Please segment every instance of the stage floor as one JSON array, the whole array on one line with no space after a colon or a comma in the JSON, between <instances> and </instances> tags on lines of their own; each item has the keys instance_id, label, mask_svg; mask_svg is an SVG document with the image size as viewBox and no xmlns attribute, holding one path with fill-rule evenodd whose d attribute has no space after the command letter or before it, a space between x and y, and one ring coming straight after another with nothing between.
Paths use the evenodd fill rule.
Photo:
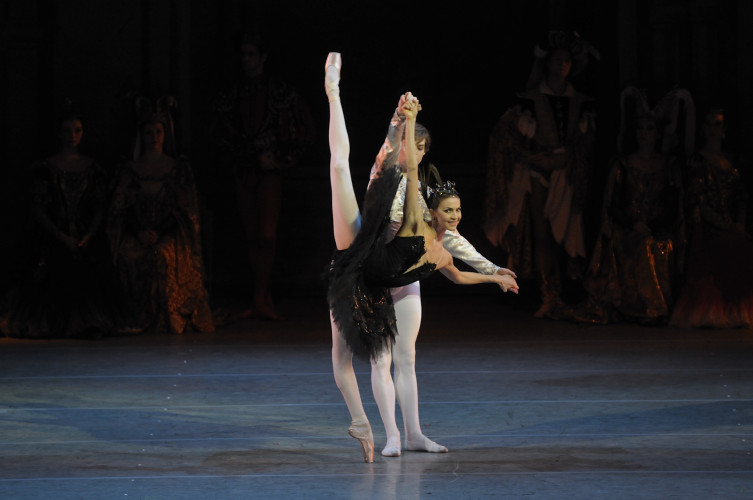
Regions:
<instances>
[{"instance_id":1,"label":"stage floor","mask_svg":"<svg viewBox=\"0 0 753 500\"><path fill-rule=\"evenodd\" d=\"M753 332L748 330L692 331L622 324L598 326L532 319L530 308L519 306L508 294L426 296L417 359L421 419L424 433L451 450L446 454L407 452L395 459L380 456L385 437L370 387L368 365L356 361L362 396L375 433L375 463L363 464L359 443L346 434L350 419L331 372L329 321L323 299L287 299L280 306L288 321L277 323L248 320L220 328L215 334L40 341L0 339L0 499L381 499L561 498L566 499L753 499Z\"/></svg>"}]
</instances>

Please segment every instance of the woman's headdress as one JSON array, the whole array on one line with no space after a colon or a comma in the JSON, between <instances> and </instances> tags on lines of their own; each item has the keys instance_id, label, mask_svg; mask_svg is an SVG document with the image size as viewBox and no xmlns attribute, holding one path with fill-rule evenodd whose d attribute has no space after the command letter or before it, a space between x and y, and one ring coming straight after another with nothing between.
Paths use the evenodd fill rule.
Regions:
<instances>
[{"instance_id":1,"label":"woman's headdress","mask_svg":"<svg viewBox=\"0 0 753 500\"><path fill-rule=\"evenodd\" d=\"M173 115L177 106L177 100L172 96L164 96L151 100L139 93L134 92L128 95L133 101L136 120L136 136L134 140L133 153L133 160L138 159L142 153L141 134L141 130L144 125L148 123L162 123L165 133L165 139L163 150L167 155L174 156L177 154L174 121Z\"/></svg>"},{"instance_id":2,"label":"woman's headdress","mask_svg":"<svg viewBox=\"0 0 753 500\"><path fill-rule=\"evenodd\" d=\"M585 40L575 31L570 32L562 30L549 30L546 41L542 44L537 44L534 49L534 53L535 61L528 80L526 88L536 88L546 75L545 61L547 56L557 49L564 49L569 51L572 57L572 66L570 70L569 76L576 76L584 71L589 64L591 59L600 60L600 53L591 43Z\"/></svg>"},{"instance_id":3,"label":"woman's headdress","mask_svg":"<svg viewBox=\"0 0 753 500\"><path fill-rule=\"evenodd\" d=\"M694 147L695 125L695 108L692 96L688 90L677 88L664 95L652 109L644 92L634 86L629 86L622 91L620 98L620 131L618 136L617 147L619 154L627 154L631 152L629 145L634 141L635 127L638 120L642 118L648 118L656 121L660 134L660 152L687 156L691 154Z\"/></svg>"}]
</instances>

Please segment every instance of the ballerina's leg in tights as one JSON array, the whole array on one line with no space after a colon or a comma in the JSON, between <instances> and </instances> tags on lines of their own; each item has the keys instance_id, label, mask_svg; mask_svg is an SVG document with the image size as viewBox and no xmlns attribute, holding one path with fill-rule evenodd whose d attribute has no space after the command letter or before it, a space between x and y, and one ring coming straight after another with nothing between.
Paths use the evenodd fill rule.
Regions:
<instances>
[{"instance_id":1,"label":"ballerina's leg in tights","mask_svg":"<svg viewBox=\"0 0 753 500\"><path fill-rule=\"evenodd\" d=\"M331 156L330 167L330 177L332 194L333 231L337 250L347 249L355 238L360 226L360 214L351 179L349 161L350 146L341 102L339 98L339 85L341 62L340 53L330 53L325 64L325 88L329 101L330 112L329 139ZM372 431L363 407L352 363L353 353L349 348L331 316L330 316L332 335L332 360L334 377L348 408L352 421L348 433L361 443L365 463L372 462L374 448Z\"/></svg>"}]
</instances>

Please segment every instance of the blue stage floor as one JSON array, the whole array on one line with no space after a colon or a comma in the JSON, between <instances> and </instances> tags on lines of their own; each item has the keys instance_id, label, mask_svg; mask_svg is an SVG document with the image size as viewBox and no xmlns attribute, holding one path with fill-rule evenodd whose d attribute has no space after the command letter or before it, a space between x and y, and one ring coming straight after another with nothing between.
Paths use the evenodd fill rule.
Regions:
<instances>
[{"instance_id":1,"label":"blue stage floor","mask_svg":"<svg viewBox=\"0 0 753 500\"><path fill-rule=\"evenodd\" d=\"M349 416L331 373L329 321L323 299L290 299L280 305L288 321L276 323L249 320L222 327L214 334L41 341L0 339L0 499L13 499L381 499L481 499L485 498L628 499L753 499L753 334L752 330L692 331L630 325L591 326L532 319L530 309L518 307L507 295L425 296L423 327L418 343L417 365L422 426L426 435L450 448L450 454L407 452L395 459L379 456L385 437L370 389L368 366L357 361L356 368L376 442L375 463L363 464L359 443L347 435Z\"/></svg>"}]
</instances>

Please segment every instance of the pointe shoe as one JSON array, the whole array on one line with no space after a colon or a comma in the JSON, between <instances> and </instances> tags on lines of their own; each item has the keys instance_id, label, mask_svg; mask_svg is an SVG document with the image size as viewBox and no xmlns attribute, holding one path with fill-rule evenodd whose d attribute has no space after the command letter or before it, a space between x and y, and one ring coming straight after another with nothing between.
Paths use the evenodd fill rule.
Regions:
<instances>
[{"instance_id":1,"label":"pointe shoe","mask_svg":"<svg viewBox=\"0 0 753 500\"><path fill-rule=\"evenodd\" d=\"M336 52L330 52L327 57L325 64L325 74L329 66L335 66L338 72L338 77L342 66L342 58L340 53Z\"/></svg>"},{"instance_id":2,"label":"pointe shoe","mask_svg":"<svg viewBox=\"0 0 753 500\"><path fill-rule=\"evenodd\" d=\"M373 434L370 425L367 420L366 422L352 423L348 430L349 435L354 438L358 439L361 445L364 459L364 462L369 463L373 462L374 445L373 440Z\"/></svg>"},{"instance_id":3,"label":"pointe shoe","mask_svg":"<svg viewBox=\"0 0 753 500\"><path fill-rule=\"evenodd\" d=\"M328 96L330 103L339 98L339 85L340 73L342 65L342 61L341 54L337 52L330 52L325 63L325 90ZM337 71L337 76L335 77L333 73L329 71L329 67L334 67Z\"/></svg>"}]
</instances>

